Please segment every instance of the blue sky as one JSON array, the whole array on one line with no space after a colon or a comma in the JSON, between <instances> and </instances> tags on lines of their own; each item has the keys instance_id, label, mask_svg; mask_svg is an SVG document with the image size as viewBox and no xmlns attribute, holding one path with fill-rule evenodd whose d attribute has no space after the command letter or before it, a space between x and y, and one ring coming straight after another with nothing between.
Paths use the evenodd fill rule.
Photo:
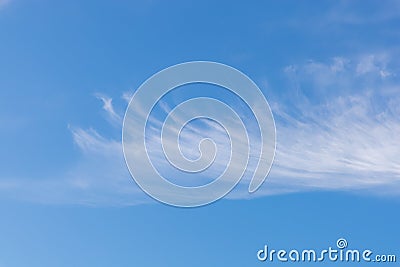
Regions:
<instances>
[{"instance_id":1,"label":"blue sky","mask_svg":"<svg viewBox=\"0 0 400 267\"><path fill-rule=\"evenodd\" d=\"M0 0L0 119L1 123L0 178L0 266L254 266L266 264L256 261L256 252L266 244L284 248L323 247L334 244L339 237L346 237L351 246L400 255L398 238L400 181L400 60L400 3L396 1L323 1L270 1L262 2L200 1L56 1ZM254 195L248 195L246 178L225 199L203 208L182 209L166 206L149 198L134 184L125 165L121 148L121 123L130 95L151 75L171 65L194 60L218 61L241 70L257 83L269 101L277 126L277 148L275 161L268 179ZM189 96L177 92L160 103L158 119L163 119L162 112ZM224 142L223 136L216 135L213 125L206 127L200 123L196 127ZM198 132L187 131L187 147ZM203 88L202 93L214 94L212 88Z\"/></svg>"}]
</instances>

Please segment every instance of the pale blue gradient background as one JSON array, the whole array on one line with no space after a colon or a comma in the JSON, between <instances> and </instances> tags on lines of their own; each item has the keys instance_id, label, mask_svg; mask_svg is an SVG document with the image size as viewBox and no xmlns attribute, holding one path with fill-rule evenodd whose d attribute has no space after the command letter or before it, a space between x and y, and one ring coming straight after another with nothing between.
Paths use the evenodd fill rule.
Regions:
<instances>
[{"instance_id":1,"label":"pale blue gradient background","mask_svg":"<svg viewBox=\"0 0 400 267\"><path fill-rule=\"evenodd\" d=\"M358 84L374 93L385 87L391 93L375 99L385 105L400 95L399 81L400 5L398 1L323 1L260 1L235 3L228 1L63 1L0 0L0 244L0 266L243 266L280 265L276 263L261 263L256 260L256 252L266 244L276 248L324 248L335 245L337 238L345 237L352 248L366 248L378 253L400 254L399 237L400 209L398 164L387 165L388 171L376 172L369 183L359 183L357 178L363 178L364 173L340 171L329 176L323 175L322 181L290 194L274 189L282 174L267 179L259 198L248 199L239 194L202 208L190 209L173 208L151 200L139 191L127 174L126 168L119 160L120 120L127 103L120 97L123 92L133 92L144 80L163 68L186 61L207 60L225 63L243 71L258 83L270 101L294 108L289 113L297 114L296 103L304 104L303 95L307 96L307 105L311 107L334 96L358 94ZM368 77L349 74L345 83L320 83L321 90L306 78L290 82L283 71L288 66L308 66L309 61L327 64L336 56L354 60L358 73L372 73ZM360 64L365 55L385 55L376 65ZM333 181L346 176L341 185L349 184L348 188L327 185L324 181ZM104 96L113 97L112 108L105 106L103 112L101 99L110 100ZM342 266L346 263L322 263L329 266ZM296 174L293 178L300 186L309 180L296 180ZM395 145L388 153L399 155ZM278 109L272 104L272 109L279 120ZM381 179L388 179L385 183L373 185ZM384 267L397 264L379 264ZM280 140L282 147L287 139Z\"/></svg>"}]
</instances>

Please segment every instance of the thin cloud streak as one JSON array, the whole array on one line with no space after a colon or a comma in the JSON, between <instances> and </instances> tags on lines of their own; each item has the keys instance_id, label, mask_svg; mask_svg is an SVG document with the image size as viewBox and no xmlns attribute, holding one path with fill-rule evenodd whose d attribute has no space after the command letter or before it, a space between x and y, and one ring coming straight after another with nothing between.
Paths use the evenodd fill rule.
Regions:
<instances>
[{"instance_id":1,"label":"thin cloud streak","mask_svg":"<svg viewBox=\"0 0 400 267\"><path fill-rule=\"evenodd\" d=\"M96 93L95 96L98 99L102 101L103 105L102 107L108 116L109 119L114 123L121 124L121 116L115 112L112 101L113 99L105 95L100 93Z\"/></svg>"},{"instance_id":2,"label":"thin cloud streak","mask_svg":"<svg viewBox=\"0 0 400 267\"><path fill-rule=\"evenodd\" d=\"M247 184L256 165L256 159L250 162L244 178L238 186L228 197L233 198L246 198L267 195L316 190L353 190L379 194L391 193L396 195L400 194L400 138L400 99L398 83L388 80L396 78L396 73L389 66L389 57L381 54L365 55L352 59L337 56L327 63L310 61L305 64L285 67L284 71L292 81L298 93L296 102L290 101L271 102L276 121L278 142L275 161L269 177L259 191L251 195L247 194ZM211 168L205 172L201 179L217 176L223 172L229 159L229 146L223 143L227 141L226 133L216 124L206 122L201 127L190 125L181 134L180 145L183 152L190 158L198 157L197 143L204 135L212 136L222 156L216 159ZM72 131L74 141L83 152L99 157L106 154L121 158L121 147L120 140L107 139L92 129L84 130L77 128ZM159 132L153 130L162 126L162 122L158 118L150 117L150 133L146 138L152 161L162 171L168 170L168 164L161 148ZM258 147L257 130L249 128L248 131L254 147ZM160 103L162 112L168 113L171 109L167 103ZM115 185L115 178L103 181L107 184ZM122 158L120 163L111 168L120 168L124 164ZM380 75L383 72L393 73L390 77ZM121 179L131 180L127 172ZM129 102L126 92L123 97ZM162 142L173 142L167 138ZM332 88L336 89L336 94L332 93ZM379 188L379 192L374 192L374 188ZM114 193L106 189L107 194ZM146 116L138 111L139 116ZM238 138L234 134L230 138ZM257 157L254 153L250 157Z\"/></svg>"},{"instance_id":3,"label":"thin cloud streak","mask_svg":"<svg viewBox=\"0 0 400 267\"><path fill-rule=\"evenodd\" d=\"M351 188L358 189L379 184L391 185L400 181L400 141L398 137L400 133L400 125L399 114L389 106L385 111L375 113L370 104L373 100L368 94L335 99L331 102L320 107L316 107L310 110L299 119L290 115L283 110L276 110L276 114L282 119L277 128L279 138L275 164L272 174L283 181L288 180L292 182L298 180L298 184L315 188L330 189Z\"/></svg>"},{"instance_id":4,"label":"thin cloud streak","mask_svg":"<svg viewBox=\"0 0 400 267\"><path fill-rule=\"evenodd\" d=\"M388 76L381 76L382 71L394 73L388 66L387 56L377 55L366 55L353 59L338 57L334 58L328 63L312 61L300 66L289 66L284 69L288 76L295 74L296 84L299 95L295 106L290 102L271 105L276 119L278 141L275 161L269 177L262 188L254 196L314 190L369 190L379 186L381 193L390 192L396 194L400 194L400 139L396 137L400 135L400 96L396 83L386 83ZM197 143L204 135L211 136L219 148L218 152L225 156L216 159L212 167L206 174L210 176L220 175L229 159L229 146L224 145L226 134L218 125L207 122L200 128L190 126L183 132L180 140L181 149L191 158L198 156ZM81 147L84 151L90 143L94 147L119 146L119 141L102 139L94 130L88 130L73 137L78 144L83 137L86 141ZM154 164L162 170L168 165L160 147L160 138L156 131L150 131L147 142L150 151L157 151L151 155ZM227 197L236 198L249 198L245 184L251 176L251 172L255 167L255 163L251 161L248 167L248 171L238 188ZM324 95L324 90L339 87L339 95L330 94L328 98L319 99L318 95ZM311 100L304 92L304 84L308 90L319 92ZM159 128L163 123L155 118L151 118L150 127ZM253 146L257 146L256 129L249 129L250 138L256 141ZM165 103L161 103L161 109L167 113L172 109ZM173 142L167 138L162 142ZM180 131L176 128L175 133Z\"/></svg>"},{"instance_id":5,"label":"thin cloud streak","mask_svg":"<svg viewBox=\"0 0 400 267\"><path fill-rule=\"evenodd\" d=\"M297 94L288 99L280 99L270 102L275 117L277 130L277 148L275 161L270 174L263 186L254 195L247 192L248 183L257 161L257 153L252 152L247 172L239 185L226 197L237 199L243 199L268 195L319 190L344 191L349 190L371 194L390 194L398 196L400 192L400 132L400 90L396 71L389 56L377 54L352 58L336 57L326 63L311 60L305 64L288 66L283 69L290 82L288 86L289 94L295 89ZM83 154L75 166L65 173L58 175L57 179L37 180L33 183L11 183L5 182L0 189L6 191L10 189L23 191L24 199L46 203L73 203L87 205L132 205L150 202L149 197L143 193L133 181L124 162L121 140L107 137L92 128L85 129L69 126L74 143ZM207 171L199 178L208 181L223 172L229 159L229 148L226 144L227 138L226 134L218 124L206 121L202 124L189 126L181 133L180 146L187 157L192 158L199 156L198 141L207 136L212 137L221 155ZM170 170L160 144L160 135L156 129L163 125L156 115L149 118L149 133L146 140L154 164L161 172ZM111 98L101 94L95 94L103 103L103 109L114 127L121 128L122 116L115 111ZM248 131L253 147L259 147L257 130L250 127ZM160 109L167 114L171 109L167 103L161 103ZM148 116L141 111L138 105L138 116ZM43 195L42 188L54 193ZM176 136L162 140L171 143ZM125 93L123 97L128 102L130 94ZM392 74L382 77L382 71ZM177 176L177 182L184 182L181 177ZM238 123L233 121L230 127L234 127ZM231 138L239 138L233 133ZM171 132L178 133L180 129Z\"/></svg>"}]
</instances>

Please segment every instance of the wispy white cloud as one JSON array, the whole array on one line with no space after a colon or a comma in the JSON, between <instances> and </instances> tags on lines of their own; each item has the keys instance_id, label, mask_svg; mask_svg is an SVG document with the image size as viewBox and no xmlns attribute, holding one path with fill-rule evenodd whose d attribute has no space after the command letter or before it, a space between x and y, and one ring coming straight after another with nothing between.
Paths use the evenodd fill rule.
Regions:
<instances>
[{"instance_id":1,"label":"wispy white cloud","mask_svg":"<svg viewBox=\"0 0 400 267\"><path fill-rule=\"evenodd\" d=\"M97 98L102 101L103 105L103 109L107 114L109 119L114 123L120 123L121 121L121 116L115 112L112 101L113 101L112 98L100 93L97 93L95 94L96 98Z\"/></svg>"},{"instance_id":2,"label":"wispy white cloud","mask_svg":"<svg viewBox=\"0 0 400 267\"><path fill-rule=\"evenodd\" d=\"M126 103L129 103L133 95L133 92L127 91L128 92L124 92L122 95L122 99L126 101Z\"/></svg>"},{"instance_id":3,"label":"wispy white cloud","mask_svg":"<svg viewBox=\"0 0 400 267\"><path fill-rule=\"evenodd\" d=\"M103 154L111 152L113 153L120 152L120 142L115 140L108 140L104 137L100 135L97 131L91 128L84 130L80 128L74 128L70 127L70 128L74 141L83 152L88 153L98 153Z\"/></svg>"},{"instance_id":4,"label":"wispy white cloud","mask_svg":"<svg viewBox=\"0 0 400 267\"><path fill-rule=\"evenodd\" d=\"M247 194L247 186L258 159L251 160L243 181L228 197L233 198L244 198L283 193L316 190L348 190L378 194L400 194L400 88L393 59L387 54L369 54L351 58L339 57L323 62L311 60L303 64L297 64L285 67L284 71L291 82L288 86L288 93L291 97L286 99L280 98L270 102L276 120L277 130L277 150L274 164L269 177L259 191L251 195ZM124 161L120 138L108 138L92 128L69 127L74 142L82 154L76 165L56 179L52 179L28 182L30 188L14 182L1 184L0 189L15 188L24 191L24 197L38 201L54 203L75 203L95 205L130 205L147 202L149 198L138 187L131 178ZM221 156L216 158L212 168L208 169L201 177L206 182L223 171L229 159L230 147L226 145L227 139L226 133L218 124L207 121L197 124L189 125L181 132L180 141L181 150L187 157L193 159L199 156L198 143L203 137L212 137ZM165 159L160 142L160 133L157 129L163 125L156 115L149 119L149 133L147 141L154 165L162 172L175 174ZM122 115L115 111L111 98L101 94L95 94L103 103L103 108L113 123L113 127L121 127ZM259 146L256 129L249 127L248 132L254 148ZM169 113L172 108L166 103L160 102L160 112ZM123 98L128 102L132 94L124 93ZM173 142L176 135L162 141ZM43 196L42 188L51 193ZM391 73L383 78L381 71ZM233 133L230 138L242 138ZM177 134L181 130L177 128L172 132ZM251 157L257 157L253 150ZM138 116L148 115L138 112ZM232 121L233 128L238 126Z\"/></svg>"},{"instance_id":5,"label":"wispy white cloud","mask_svg":"<svg viewBox=\"0 0 400 267\"><path fill-rule=\"evenodd\" d=\"M313 190L365 190L369 192L379 187L379 193L387 193L400 194L400 141L398 137L400 133L400 87L396 80L388 81L380 75L382 71L389 72L395 77L395 72L388 67L389 57L377 54L349 58L336 57L327 62L310 61L301 65L286 66L284 70L290 79L294 80L298 93L294 100L274 102L272 108L276 118L278 142L275 162L267 182L255 196ZM205 135L211 136L218 147L218 153L226 155L216 159L213 166L206 174L210 176L219 175L227 165L229 148L226 144L226 133L216 124L208 123L208 125L196 126L189 126L181 134L180 143L182 151L190 158L195 158L200 155L197 147L198 143ZM160 147L160 140L158 131L151 131L147 138L149 150L158 152L152 154L155 165L162 169L168 165ZM108 149L106 144L115 143L116 146L120 141L103 140L93 129L81 134L88 143L79 145L85 151L89 144ZM245 183L247 183L256 164L251 161L242 183L229 197L238 198L249 197ZM257 131L249 129L250 136L253 140L253 146L257 147ZM168 114L171 110L167 103L160 103L161 109ZM152 118L151 125L156 128L161 127L162 122ZM167 138L162 142L173 142ZM79 138L75 138L77 143L81 143ZM310 95L309 91L318 93ZM241 138L234 135L230 138ZM180 129L175 129L176 135Z\"/></svg>"},{"instance_id":6,"label":"wispy white cloud","mask_svg":"<svg viewBox=\"0 0 400 267\"><path fill-rule=\"evenodd\" d=\"M400 139L396 137L400 135L400 85L393 72L387 68L388 57L380 55L367 55L351 59L337 58L327 63L311 61L306 64L286 67L285 72L293 79L298 93L285 103L273 103L273 109L277 123L278 146L274 165L269 180L273 185L270 189L267 183L263 188L264 192L270 194L281 187L289 191L296 191L320 189L333 190L372 190L379 187L379 194L391 193L400 194ZM393 73L390 81L386 80L387 76L382 77L382 71ZM310 95L309 90L319 93Z\"/></svg>"},{"instance_id":7,"label":"wispy white cloud","mask_svg":"<svg viewBox=\"0 0 400 267\"><path fill-rule=\"evenodd\" d=\"M58 204L71 204L97 206L114 206L135 205L149 202L149 197L138 188L133 180L130 176L125 164L122 152L122 146L120 141L109 138L103 136L93 129L85 129L69 126L75 145L82 151L82 155L78 158L76 163L71 166L67 169L54 174L50 177L31 177L28 179L21 178L17 179L2 179L0 186L2 197L17 198L18 201L25 201L55 205Z\"/></svg>"},{"instance_id":8,"label":"wispy white cloud","mask_svg":"<svg viewBox=\"0 0 400 267\"><path fill-rule=\"evenodd\" d=\"M282 183L303 187L329 189L358 189L380 185L384 185L390 188L397 184L397 192L400 193L400 141L398 137L400 133L400 113L389 105L382 109L378 109L373 103L374 95L369 93L331 99L331 101L305 110L295 117L278 108L275 111L279 121L277 130L279 139L275 165L272 172L272 180L277 176ZM394 106L400 105L399 97L395 100Z\"/></svg>"},{"instance_id":9,"label":"wispy white cloud","mask_svg":"<svg viewBox=\"0 0 400 267\"><path fill-rule=\"evenodd\" d=\"M391 75L392 73L388 70L387 69L387 64L388 60L387 55L383 54L377 55L371 54L373 55L367 55L362 57L356 68L356 73L359 75L363 75L367 74L374 73L381 76L381 78L385 78Z\"/></svg>"}]
</instances>

